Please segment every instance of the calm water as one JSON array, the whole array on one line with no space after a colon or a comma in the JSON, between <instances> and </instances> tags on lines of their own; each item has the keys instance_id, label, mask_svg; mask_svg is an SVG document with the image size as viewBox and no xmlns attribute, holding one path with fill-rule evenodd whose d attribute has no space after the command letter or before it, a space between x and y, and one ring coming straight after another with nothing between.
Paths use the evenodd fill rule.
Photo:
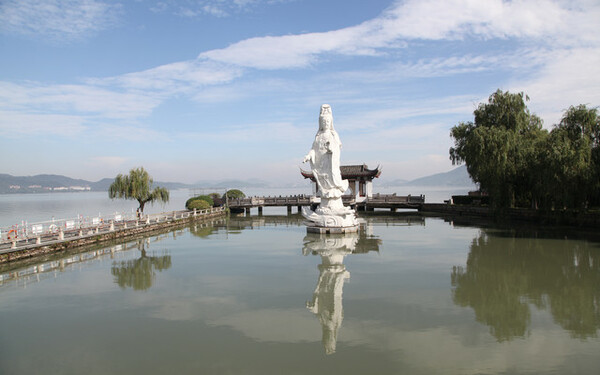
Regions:
<instances>
[{"instance_id":1,"label":"calm water","mask_svg":"<svg viewBox=\"0 0 600 375\"><path fill-rule=\"evenodd\" d=\"M48 221L52 219L64 219L75 218L79 215L86 217L109 215L116 213L134 213L138 205L136 201L119 199L111 200L106 192L72 192L70 193L21 194L0 194L0 227L8 227L26 221L30 223ZM382 187L376 191L383 194L394 193L401 195L416 195L425 194L427 202L442 202L454 194L464 194L473 187L407 187ZM146 206L145 213L155 213L180 210L184 209L186 200L195 195L216 192L223 194L226 190L210 189L200 189L194 190L182 189L170 191L170 201L166 204L159 203ZM305 188L255 188L243 189L248 196L281 196L311 193L311 188L308 184ZM265 214L286 214L286 208L265 208Z\"/></svg>"},{"instance_id":2,"label":"calm water","mask_svg":"<svg viewBox=\"0 0 600 375\"><path fill-rule=\"evenodd\" d=\"M194 226L141 240L104 246L92 251L25 265L18 269L0 269L0 374L107 374L199 373L206 374L597 374L600 370L600 239L582 233L532 229L483 227L416 216L362 215L361 234L341 236L308 235L298 215L233 218L208 227Z\"/></svg>"}]
</instances>

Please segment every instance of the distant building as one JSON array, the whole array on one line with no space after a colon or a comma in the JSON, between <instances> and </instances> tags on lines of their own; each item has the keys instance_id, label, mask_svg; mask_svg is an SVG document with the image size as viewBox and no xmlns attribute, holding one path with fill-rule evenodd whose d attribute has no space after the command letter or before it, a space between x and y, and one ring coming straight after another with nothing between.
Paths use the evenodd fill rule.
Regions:
<instances>
[{"instance_id":1,"label":"distant building","mask_svg":"<svg viewBox=\"0 0 600 375\"><path fill-rule=\"evenodd\" d=\"M380 166L374 169L369 169L366 164L361 165L353 165L341 166L340 168L342 179L349 181L349 188L357 203L365 201L367 198L372 197L373 191L372 182L374 178L378 178L381 174L381 170ZM313 195L316 195L318 191L318 187L312 171L305 171L301 169L302 176L311 180L313 189Z\"/></svg>"},{"instance_id":2,"label":"distant building","mask_svg":"<svg viewBox=\"0 0 600 375\"><path fill-rule=\"evenodd\" d=\"M31 189L39 189L43 187L40 185L29 185L28 188Z\"/></svg>"},{"instance_id":3,"label":"distant building","mask_svg":"<svg viewBox=\"0 0 600 375\"><path fill-rule=\"evenodd\" d=\"M9 188L15 190L17 190L21 188L21 186L17 185L10 185Z\"/></svg>"}]
</instances>

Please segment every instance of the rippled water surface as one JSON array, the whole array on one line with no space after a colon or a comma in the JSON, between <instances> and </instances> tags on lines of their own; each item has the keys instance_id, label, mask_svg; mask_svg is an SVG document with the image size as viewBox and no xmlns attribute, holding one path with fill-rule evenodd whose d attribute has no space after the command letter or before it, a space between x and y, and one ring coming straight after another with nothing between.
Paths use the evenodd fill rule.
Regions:
<instances>
[{"instance_id":1,"label":"rippled water surface","mask_svg":"<svg viewBox=\"0 0 600 375\"><path fill-rule=\"evenodd\" d=\"M360 234L341 236L308 235L298 215L230 218L207 225L196 225L141 239L0 268L0 374L110 374L198 373L207 374L595 374L600 372L600 241L594 235L570 231L477 226L412 215L363 215Z\"/></svg>"}]
</instances>

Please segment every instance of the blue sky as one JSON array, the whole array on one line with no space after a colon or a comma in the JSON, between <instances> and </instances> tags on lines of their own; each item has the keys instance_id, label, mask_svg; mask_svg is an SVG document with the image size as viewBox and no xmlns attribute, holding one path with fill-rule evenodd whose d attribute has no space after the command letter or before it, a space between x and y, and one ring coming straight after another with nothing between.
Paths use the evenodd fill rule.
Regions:
<instances>
[{"instance_id":1,"label":"blue sky","mask_svg":"<svg viewBox=\"0 0 600 375\"><path fill-rule=\"evenodd\" d=\"M447 153L452 143L448 130L459 122L472 120L472 111L496 89L524 92L530 97L529 108L544 120L545 127L551 128L570 105L600 106L600 1L529 0L409 0L405 1L231 0L135 1L69 0L1 0L0 7L0 154L3 164L0 173L19 175L52 173L93 180L113 176L143 165L156 180L192 183L196 181L257 178L274 184L301 182L298 169L316 134L320 104L331 104L335 126L343 143L342 164L382 165L385 179L412 179L453 169Z\"/></svg>"}]
</instances>

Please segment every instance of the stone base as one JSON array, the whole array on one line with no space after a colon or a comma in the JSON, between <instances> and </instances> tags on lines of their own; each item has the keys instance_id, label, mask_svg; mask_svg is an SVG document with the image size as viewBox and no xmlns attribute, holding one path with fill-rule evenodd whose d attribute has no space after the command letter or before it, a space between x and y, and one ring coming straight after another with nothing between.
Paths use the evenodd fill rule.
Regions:
<instances>
[{"instance_id":1,"label":"stone base","mask_svg":"<svg viewBox=\"0 0 600 375\"><path fill-rule=\"evenodd\" d=\"M358 232L359 228L359 224L355 226L345 227L325 227L311 226L307 226L307 233L333 234L337 234L352 233Z\"/></svg>"}]
</instances>

